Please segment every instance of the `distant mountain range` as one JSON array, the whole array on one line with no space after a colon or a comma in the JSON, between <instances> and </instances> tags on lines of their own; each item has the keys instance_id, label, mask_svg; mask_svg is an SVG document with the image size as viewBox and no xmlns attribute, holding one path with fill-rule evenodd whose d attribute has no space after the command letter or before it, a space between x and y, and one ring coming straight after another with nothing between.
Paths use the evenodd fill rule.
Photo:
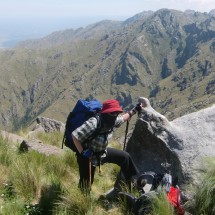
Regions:
<instances>
[{"instance_id":1,"label":"distant mountain range","mask_svg":"<svg viewBox=\"0 0 215 215\"><path fill-rule=\"evenodd\" d=\"M166 9L162 9L155 12L149 11L138 14L122 22L112 21L102 21L83 28L55 32L41 39L23 41L14 48L0 52L0 113L0 128L9 129L16 129L26 126L39 115L59 120L64 122L68 113L79 98L97 98L102 101L111 98L118 99L125 111L132 107L137 101L138 96L148 97L154 109L171 119L208 107L215 102L215 12L202 13L189 10L184 12Z\"/></svg>"},{"instance_id":2,"label":"distant mountain range","mask_svg":"<svg viewBox=\"0 0 215 215\"><path fill-rule=\"evenodd\" d=\"M4 19L0 20L0 49L12 48L18 43L27 39L36 39L44 37L53 32L68 29L72 29L70 28L76 29L80 27L85 27L90 24L98 21L99 20L103 20L103 17L92 16L94 17L79 17L45 18L32 18L28 19L26 18L19 18L15 19L15 18ZM118 20L125 20L125 18L121 17L114 17Z\"/></svg>"}]
</instances>

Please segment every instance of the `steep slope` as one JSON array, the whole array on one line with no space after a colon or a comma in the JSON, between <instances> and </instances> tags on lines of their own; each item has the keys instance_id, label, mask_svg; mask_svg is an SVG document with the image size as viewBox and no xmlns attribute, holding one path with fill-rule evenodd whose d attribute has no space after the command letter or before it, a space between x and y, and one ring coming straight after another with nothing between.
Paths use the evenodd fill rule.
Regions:
<instances>
[{"instance_id":1,"label":"steep slope","mask_svg":"<svg viewBox=\"0 0 215 215\"><path fill-rule=\"evenodd\" d=\"M204 14L207 18L202 19L202 14L197 13L196 17L201 17L201 21L184 25L184 30L186 34L186 37L179 53L175 59L177 66L176 72L169 75L169 77L164 77L152 92L151 94L153 105L169 117L174 118L203 108L215 103L215 75L214 71L215 61L214 62L215 53L214 49L215 45L215 17L208 17ZM170 68L166 67L162 72L168 72Z\"/></svg>"},{"instance_id":2,"label":"steep slope","mask_svg":"<svg viewBox=\"0 0 215 215\"><path fill-rule=\"evenodd\" d=\"M0 117L1 127L17 128L30 122L39 115L64 121L68 113L78 98L91 98L96 97L102 101L109 98L115 98L119 100L125 110L136 103L138 95L143 95L150 98L153 107L163 114L167 114L170 120L187 112L195 111L208 106L214 102L214 82L215 19L213 13L182 12L173 10L162 9L158 11L141 13L123 22L104 21L76 30L70 29L60 32L56 32L40 40L27 41L20 44L14 49L0 52L0 87L1 91L0 100L1 113Z\"/></svg>"}]
</instances>

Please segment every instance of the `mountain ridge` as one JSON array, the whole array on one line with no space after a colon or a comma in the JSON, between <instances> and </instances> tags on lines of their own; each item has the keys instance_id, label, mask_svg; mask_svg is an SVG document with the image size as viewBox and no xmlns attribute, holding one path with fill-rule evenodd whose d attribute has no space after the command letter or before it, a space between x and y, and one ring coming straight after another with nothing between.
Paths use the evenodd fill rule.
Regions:
<instances>
[{"instance_id":1,"label":"mountain ridge","mask_svg":"<svg viewBox=\"0 0 215 215\"><path fill-rule=\"evenodd\" d=\"M102 101L111 98L117 98L126 112L136 102L139 94L149 98L153 107L163 114L173 119L183 115L209 106L214 103L215 99L214 75L215 19L213 15L199 12L190 13L167 9L162 9L155 12L141 13L123 22L103 21L75 30L71 29L53 33L39 40L27 41L19 44L16 48L0 52L0 73L1 79L0 84L1 94L0 98L1 114L1 126L10 129L15 129L28 124L39 115L64 121L68 113L79 98L97 98Z\"/></svg>"}]
</instances>

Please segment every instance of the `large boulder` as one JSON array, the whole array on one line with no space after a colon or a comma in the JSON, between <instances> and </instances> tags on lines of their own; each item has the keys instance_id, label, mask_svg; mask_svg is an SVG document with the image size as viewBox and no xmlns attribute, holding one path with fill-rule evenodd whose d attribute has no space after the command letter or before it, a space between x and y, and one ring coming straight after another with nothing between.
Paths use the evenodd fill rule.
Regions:
<instances>
[{"instance_id":1,"label":"large boulder","mask_svg":"<svg viewBox=\"0 0 215 215\"><path fill-rule=\"evenodd\" d=\"M161 164L167 162L171 164L170 169L173 175L177 175L181 179L191 179L196 168L203 157L210 156L215 156L215 105L206 109L183 116L170 122L167 118L156 111L152 108L148 99L143 97L138 100L143 104L143 110L140 114L132 134L127 144L126 151L128 151L131 155L139 169L143 172L148 171L161 172L164 170Z\"/></svg>"}]
</instances>

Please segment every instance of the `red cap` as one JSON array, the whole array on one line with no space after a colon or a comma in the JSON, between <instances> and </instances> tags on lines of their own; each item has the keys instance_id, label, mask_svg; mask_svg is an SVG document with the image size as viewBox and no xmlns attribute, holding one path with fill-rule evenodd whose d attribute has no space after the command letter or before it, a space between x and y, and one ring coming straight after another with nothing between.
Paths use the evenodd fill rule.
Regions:
<instances>
[{"instance_id":1,"label":"red cap","mask_svg":"<svg viewBox=\"0 0 215 215\"><path fill-rule=\"evenodd\" d=\"M123 112L123 111L120 106L118 101L116 100L108 100L104 102L103 105L101 112L102 113L106 113L119 112L119 113Z\"/></svg>"}]
</instances>

